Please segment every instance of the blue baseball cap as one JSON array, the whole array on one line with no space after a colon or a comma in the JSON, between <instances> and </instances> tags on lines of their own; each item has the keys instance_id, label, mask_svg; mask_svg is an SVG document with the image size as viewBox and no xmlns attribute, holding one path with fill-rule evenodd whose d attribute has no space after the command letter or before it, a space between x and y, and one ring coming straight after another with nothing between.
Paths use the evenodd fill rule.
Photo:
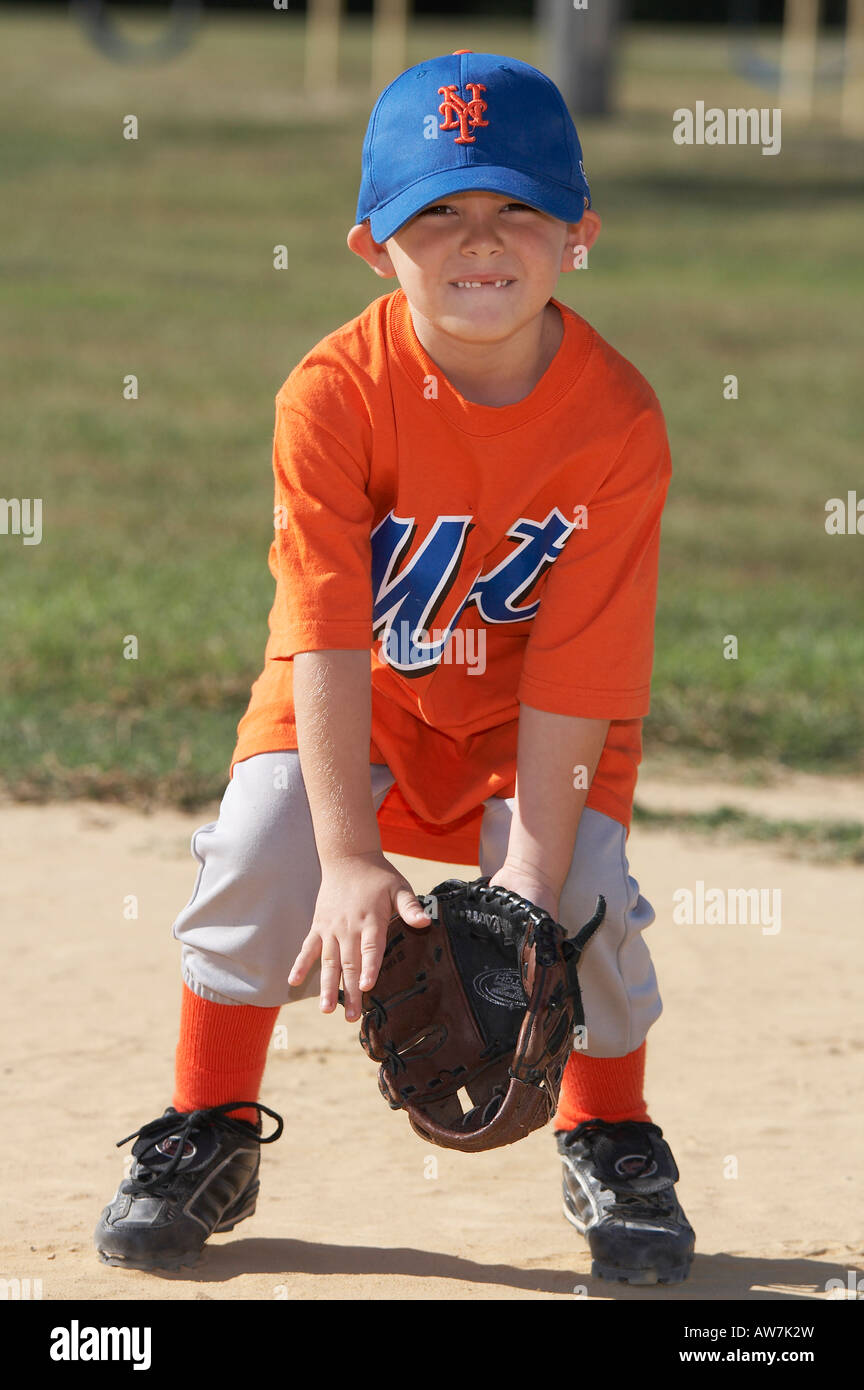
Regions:
<instances>
[{"instance_id":1,"label":"blue baseball cap","mask_svg":"<svg viewBox=\"0 0 864 1390\"><path fill-rule=\"evenodd\" d=\"M362 151L362 176L356 215L357 224L369 219L372 237L381 244L423 208L460 191L485 190L511 196L566 222L579 222L592 202L577 131L560 91L547 76L529 64L504 55L461 50L423 62L403 72L379 95L369 120Z\"/></svg>"}]
</instances>

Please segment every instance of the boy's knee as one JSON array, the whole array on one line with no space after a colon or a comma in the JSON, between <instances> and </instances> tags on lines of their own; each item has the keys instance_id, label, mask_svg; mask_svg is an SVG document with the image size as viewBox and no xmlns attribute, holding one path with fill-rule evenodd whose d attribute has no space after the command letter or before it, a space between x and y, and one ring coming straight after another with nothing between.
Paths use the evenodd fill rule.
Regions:
<instances>
[{"instance_id":1,"label":"boy's knee","mask_svg":"<svg viewBox=\"0 0 864 1390\"><path fill-rule=\"evenodd\" d=\"M312 921L321 877L312 824L296 753L263 754L237 765L222 802L218 821L200 827L193 837L192 849L201 866L192 896L173 924L173 936L183 944L183 977L191 989L216 1002L275 1005L303 996L287 987L287 976Z\"/></svg>"},{"instance_id":2,"label":"boy's knee","mask_svg":"<svg viewBox=\"0 0 864 1390\"><path fill-rule=\"evenodd\" d=\"M595 1057L623 1057L640 1045L663 1009L655 973L643 932L656 919L653 907L640 891L637 881L630 874L625 852L626 838L624 826L586 807L571 869L560 896L559 918L571 937L594 913L598 895L602 894L607 905L603 922L587 946L579 970L585 1017L584 1051Z\"/></svg>"}]
</instances>

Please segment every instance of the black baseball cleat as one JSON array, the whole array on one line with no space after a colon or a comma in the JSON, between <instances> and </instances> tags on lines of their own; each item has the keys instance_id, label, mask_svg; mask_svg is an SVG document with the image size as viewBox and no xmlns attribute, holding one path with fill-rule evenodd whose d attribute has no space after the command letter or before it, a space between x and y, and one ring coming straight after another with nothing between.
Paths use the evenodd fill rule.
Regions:
<instances>
[{"instance_id":1,"label":"black baseball cleat","mask_svg":"<svg viewBox=\"0 0 864 1390\"><path fill-rule=\"evenodd\" d=\"M693 1258L695 1235L675 1195L674 1186L679 1177L677 1165L659 1127L649 1122L627 1121L614 1124L594 1118L569 1131L557 1131L556 1140L563 1167L564 1215L587 1240L592 1256L592 1277L637 1284L678 1283L687 1278Z\"/></svg>"},{"instance_id":2,"label":"black baseball cleat","mask_svg":"<svg viewBox=\"0 0 864 1390\"><path fill-rule=\"evenodd\" d=\"M101 1261L109 1265L146 1270L175 1269L195 1263L212 1232L226 1232L254 1213L259 1187L260 1144L276 1142L284 1129L281 1116L258 1102L232 1101L222 1105L182 1114L170 1106L163 1114L117 1144L118 1148L137 1136L130 1175L121 1183L111 1203L103 1210L93 1238ZM256 1124L228 1117L227 1111L253 1107L260 1114ZM277 1121L276 1132L262 1138L262 1112Z\"/></svg>"}]
</instances>

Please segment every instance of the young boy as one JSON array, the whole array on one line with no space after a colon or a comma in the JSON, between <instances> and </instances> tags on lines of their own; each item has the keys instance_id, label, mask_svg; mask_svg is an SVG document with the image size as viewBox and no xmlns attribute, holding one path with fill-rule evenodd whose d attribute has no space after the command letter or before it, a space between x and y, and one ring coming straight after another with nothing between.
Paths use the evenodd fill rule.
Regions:
<instances>
[{"instance_id":1,"label":"young boy","mask_svg":"<svg viewBox=\"0 0 864 1390\"><path fill-rule=\"evenodd\" d=\"M228 1230L255 1210L260 1144L279 1138L282 1120L257 1099L279 1006L319 992L322 1011L334 1012L341 979L347 1020L359 1019L361 992L375 984L392 912L418 927L429 923L414 892L383 851L470 865L543 907L574 934L604 893L608 912L581 965L587 1036L567 1063L554 1130L564 1170L564 1214L589 1241L595 1276L641 1283L686 1279L695 1239L675 1196L676 1164L643 1099L645 1036L662 1008L643 932L655 915L629 871L625 850L649 697L660 524L671 469L662 411L647 381L552 292L559 274L582 262L599 234L576 132L558 89L538 70L506 56L459 51L406 70L379 97L367 128L357 218L347 243L382 279L396 275L401 285L324 339L296 367L276 396L274 536L269 564L277 584L264 666L241 724L218 820L195 831L198 882L172 930L182 944L183 994L173 1107L138 1131L133 1170L99 1220L95 1243L105 1262L148 1269L192 1263L211 1232ZM276 1132L262 1136L261 1112L277 1120Z\"/></svg>"}]
</instances>

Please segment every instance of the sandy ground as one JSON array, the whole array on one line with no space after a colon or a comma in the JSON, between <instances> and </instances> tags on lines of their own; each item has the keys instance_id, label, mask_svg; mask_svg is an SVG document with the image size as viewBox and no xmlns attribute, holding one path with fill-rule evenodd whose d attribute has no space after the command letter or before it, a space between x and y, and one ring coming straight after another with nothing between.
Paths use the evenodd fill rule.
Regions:
<instances>
[{"instance_id":1,"label":"sandy ground","mask_svg":"<svg viewBox=\"0 0 864 1390\"><path fill-rule=\"evenodd\" d=\"M646 1098L681 1167L680 1198L697 1232L697 1256L689 1282L673 1288L635 1289L592 1280L586 1246L561 1215L558 1162L550 1132L482 1156L429 1150L378 1095L374 1069L341 1016L322 1017L311 1000L282 1010L262 1098L286 1117L286 1136L263 1154L262 1194L255 1217L209 1244L197 1269L159 1277L101 1266L92 1247L92 1227L122 1174L124 1153L113 1144L169 1104L179 989L179 951L169 925L191 892L195 867L188 848L193 828L216 815L216 806L192 815L72 802L45 806L0 805L0 907L13 981L2 1012L5 1111L16 1123L1 1156L0 1277L40 1280L43 1299L557 1299L676 1300L825 1299L828 1279L864 1278L862 1042L860 1015L864 873L860 868L806 864L753 845L716 846L707 838L635 828L629 840L630 867L658 914L648 934L666 1008L649 1038ZM864 782L782 777L766 788L664 774L639 780L642 805L683 809L735 803L763 814L864 818ZM701 880L708 886L782 889L782 929L766 934L760 925L675 925L672 892ZM444 866L392 857L420 893L453 871L474 877L477 866ZM139 919L124 920L124 898L138 896Z\"/></svg>"}]
</instances>

